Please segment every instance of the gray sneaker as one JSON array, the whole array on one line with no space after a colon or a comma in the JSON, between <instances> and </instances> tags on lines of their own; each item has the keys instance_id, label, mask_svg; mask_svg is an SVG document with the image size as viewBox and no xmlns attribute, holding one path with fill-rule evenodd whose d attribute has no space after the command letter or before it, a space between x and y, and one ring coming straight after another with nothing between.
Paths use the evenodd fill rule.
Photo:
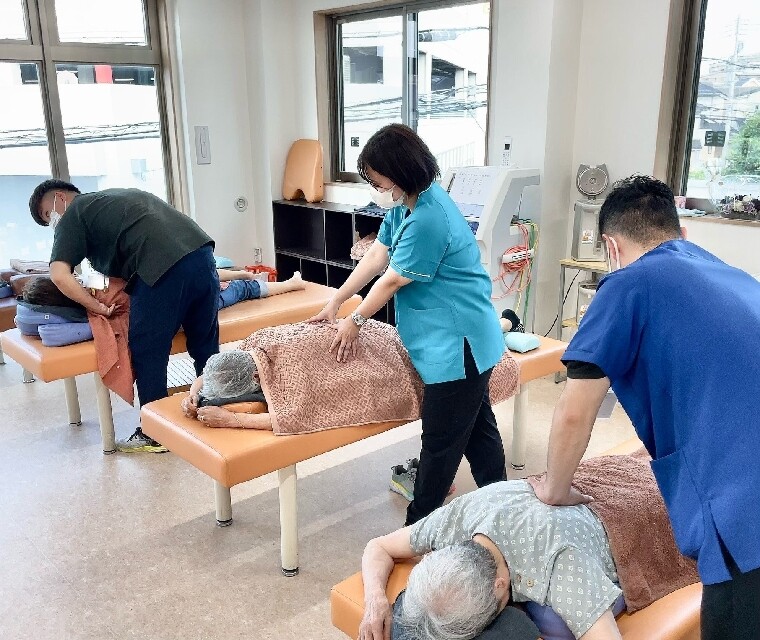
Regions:
<instances>
[{"instance_id":1,"label":"gray sneaker","mask_svg":"<svg viewBox=\"0 0 760 640\"><path fill-rule=\"evenodd\" d=\"M390 484L389 486L390 490L399 494L407 500L411 502L414 496L413 491L417 473L418 461L415 459L407 461L407 466L401 465L396 465L391 468L392 472Z\"/></svg>"},{"instance_id":2,"label":"gray sneaker","mask_svg":"<svg viewBox=\"0 0 760 640\"><path fill-rule=\"evenodd\" d=\"M396 465L392 467L392 474L389 489L401 495L410 502L413 501L414 495L413 490L419 466L419 459L413 458L406 461L406 466L402 465ZM455 484L452 483L447 493L447 498L456 492Z\"/></svg>"},{"instance_id":3,"label":"gray sneaker","mask_svg":"<svg viewBox=\"0 0 760 640\"><path fill-rule=\"evenodd\" d=\"M138 428L130 437L125 440L116 440L116 450L126 453L153 452L151 453L163 453L169 450L162 445L146 435Z\"/></svg>"}]
</instances>

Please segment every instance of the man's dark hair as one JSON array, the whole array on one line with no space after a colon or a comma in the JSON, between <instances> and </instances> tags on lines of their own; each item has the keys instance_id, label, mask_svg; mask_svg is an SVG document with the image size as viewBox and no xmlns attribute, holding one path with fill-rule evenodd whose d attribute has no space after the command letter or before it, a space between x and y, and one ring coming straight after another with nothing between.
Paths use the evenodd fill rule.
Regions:
<instances>
[{"instance_id":1,"label":"man's dark hair","mask_svg":"<svg viewBox=\"0 0 760 640\"><path fill-rule=\"evenodd\" d=\"M48 226L48 223L43 220L39 210L41 201L46 194L51 191L69 191L79 194L82 192L74 185L65 181L57 179L49 179L38 185L34 190L30 198L29 206L32 217L37 224L41 226Z\"/></svg>"},{"instance_id":2,"label":"man's dark hair","mask_svg":"<svg viewBox=\"0 0 760 640\"><path fill-rule=\"evenodd\" d=\"M59 288L53 282L50 277L44 276L38 276L28 281L25 285L22 291L22 298L26 303L45 306L58 306L84 309L84 307L61 292Z\"/></svg>"},{"instance_id":3,"label":"man's dark hair","mask_svg":"<svg viewBox=\"0 0 760 640\"><path fill-rule=\"evenodd\" d=\"M666 184L652 177L640 175L634 175L616 182L602 205L599 216L599 233L609 235L618 233L643 246L648 247L672 239L681 237L681 229L672 191Z\"/></svg>"},{"instance_id":4,"label":"man's dark hair","mask_svg":"<svg viewBox=\"0 0 760 640\"><path fill-rule=\"evenodd\" d=\"M390 124L380 129L369 139L359 155L357 162L358 171L362 178L376 187L366 173L369 168L388 178L408 195L417 195L428 188L441 173L434 156L423 140L410 128L401 124Z\"/></svg>"}]
</instances>

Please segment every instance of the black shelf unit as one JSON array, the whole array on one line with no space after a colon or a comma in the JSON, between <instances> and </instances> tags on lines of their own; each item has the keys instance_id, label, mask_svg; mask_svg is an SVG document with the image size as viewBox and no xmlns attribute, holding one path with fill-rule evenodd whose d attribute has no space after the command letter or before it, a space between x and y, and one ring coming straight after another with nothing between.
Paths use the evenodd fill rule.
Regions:
<instances>
[{"instance_id":1,"label":"black shelf unit","mask_svg":"<svg viewBox=\"0 0 760 640\"><path fill-rule=\"evenodd\" d=\"M283 280L292 276L295 271L300 270L304 279L337 288L343 285L357 263L350 256L350 250L355 241L357 230L363 237L374 231L378 232L383 217L355 212L352 206L328 202L312 203L298 200L292 201L278 200L273 202L273 216L276 266L279 279ZM392 324L396 323L392 299L374 318ZM365 296L369 289L369 284L359 294Z\"/></svg>"}]
</instances>

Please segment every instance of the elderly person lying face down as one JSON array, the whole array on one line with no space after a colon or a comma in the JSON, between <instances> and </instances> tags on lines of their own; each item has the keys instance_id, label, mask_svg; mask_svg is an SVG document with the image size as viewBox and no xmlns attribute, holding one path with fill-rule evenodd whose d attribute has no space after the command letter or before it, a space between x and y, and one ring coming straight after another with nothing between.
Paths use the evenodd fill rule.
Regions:
<instances>
[{"instance_id":1,"label":"elderly person lying face down","mask_svg":"<svg viewBox=\"0 0 760 640\"><path fill-rule=\"evenodd\" d=\"M182 408L185 415L198 420L208 426L272 430L272 423L269 413L234 413L223 406L241 402L263 402L257 369L252 356L246 351L234 350L219 353L210 357L201 375L192 384L189 395L182 400Z\"/></svg>"},{"instance_id":2,"label":"elderly person lying face down","mask_svg":"<svg viewBox=\"0 0 760 640\"><path fill-rule=\"evenodd\" d=\"M391 624L391 608L384 591L395 561L427 554L411 572L400 610L393 622L394 640L469 640L478 636L512 600L550 606L567 625L574 636L586 640L613 640L621 638L611 608L622 594L604 526L587 506L555 507L541 503L526 480L513 480L494 483L459 497L416 523L369 542L364 553L362 569L365 592L365 614L360 627L359 640L387 640Z\"/></svg>"}]
</instances>

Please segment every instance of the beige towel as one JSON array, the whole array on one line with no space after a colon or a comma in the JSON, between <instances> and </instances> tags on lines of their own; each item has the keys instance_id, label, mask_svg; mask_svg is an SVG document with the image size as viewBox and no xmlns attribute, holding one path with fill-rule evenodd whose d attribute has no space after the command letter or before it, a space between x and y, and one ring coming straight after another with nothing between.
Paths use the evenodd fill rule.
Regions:
<instances>
[{"instance_id":1,"label":"beige towel","mask_svg":"<svg viewBox=\"0 0 760 640\"><path fill-rule=\"evenodd\" d=\"M300 323L260 329L244 341L240 348L252 352L258 368L262 387L272 418L274 433L280 435L318 431L341 427L393 421L409 422L420 418L423 385L394 327L369 319L360 332L358 353L347 362L337 363L335 354L327 351L335 335L335 325ZM507 353L491 377L491 399L495 403L508 398L515 393L519 379L519 369L516 361Z\"/></svg>"}]
</instances>

